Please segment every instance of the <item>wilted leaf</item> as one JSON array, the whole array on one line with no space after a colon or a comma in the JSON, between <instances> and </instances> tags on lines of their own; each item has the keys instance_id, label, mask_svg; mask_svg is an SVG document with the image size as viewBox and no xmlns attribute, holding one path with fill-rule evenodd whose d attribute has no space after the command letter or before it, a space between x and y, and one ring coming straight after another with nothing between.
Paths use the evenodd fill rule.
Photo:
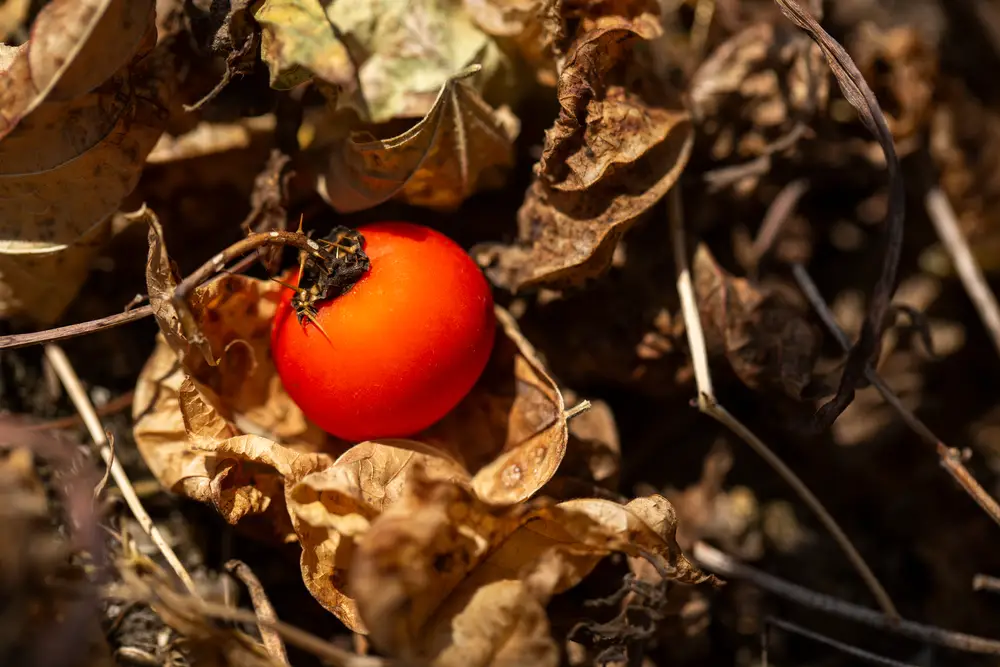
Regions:
<instances>
[{"instance_id":1,"label":"wilted leaf","mask_svg":"<svg viewBox=\"0 0 1000 667\"><path fill-rule=\"evenodd\" d=\"M586 499L556 505L532 503L501 510L481 503L463 489L447 482L431 482L416 476L409 482L408 495L374 521L359 545L350 572L350 589L357 597L361 618L368 619L372 640L379 648L403 659L423 661L440 666L477 666L516 664L516 653L528 645L541 664L553 664L548 634L533 630L526 619L534 619L551 596L576 584L606 555L614 551L650 557L670 577L684 583L697 583L711 579L693 567L667 538L661 536L625 507L604 500ZM511 630L505 633L495 631L498 625Z\"/></svg>"},{"instance_id":2,"label":"wilted leaf","mask_svg":"<svg viewBox=\"0 0 1000 667\"><path fill-rule=\"evenodd\" d=\"M553 0L465 0L465 7L478 27L486 33L502 40L512 41L523 60L530 66L536 69L536 77L541 84L554 86L557 79L555 59L556 46L553 24L561 26L560 3Z\"/></svg>"},{"instance_id":3,"label":"wilted leaf","mask_svg":"<svg viewBox=\"0 0 1000 667\"><path fill-rule=\"evenodd\" d=\"M355 133L334 149L324 184L324 195L334 208L344 213L372 207L398 195L407 203L438 209L453 209L476 191L503 184L504 169L513 165L513 142L518 132L518 120L505 108L494 112L464 80L479 71L477 65L447 80L427 116L404 134L380 141L367 133Z\"/></svg>"},{"instance_id":4,"label":"wilted leaf","mask_svg":"<svg viewBox=\"0 0 1000 667\"><path fill-rule=\"evenodd\" d=\"M301 569L307 587L316 599L348 627L357 632L366 632L354 601L346 592L347 576L358 538L366 532L372 520L400 499L413 472L419 469L432 478L468 485L469 473L443 452L414 441L387 440L380 442L364 442L350 449L331 466L308 475L288 486L287 501L293 524L302 546Z\"/></svg>"},{"instance_id":5,"label":"wilted leaf","mask_svg":"<svg viewBox=\"0 0 1000 667\"><path fill-rule=\"evenodd\" d=\"M364 630L344 583L359 538L367 532L370 523L404 496L414 471L420 468L426 477L459 485L488 503L511 505L531 497L554 475L565 454L568 432L562 395L510 315L498 307L497 316L504 335L498 336L488 367L469 395L437 425L412 439L358 443L334 461L328 454L346 446L318 432L284 392L268 352L270 323L280 285L236 275L222 276L196 289L190 305L215 364L211 366L180 332L170 299L175 284L157 221L146 211L150 227L149 294L162 333L155 351L140 376L134 401L135 441L154 475L167 487L213 505L232 523L255 516L280 538L295 534L303 548L301 564L304 581L315 597L352 629Z\"/></svg>"},{"instance_id":6,"label":"wilted leaf","mask_svg":"<svg viewBox=\"0 0 1000 667\"><path fill-rule=\"evenodd\" d=\"M360 99L357 105L367 121L378 124L397 118L419 118L428 114L440 89L455 73L475 63L483 67L483 76L477 82L477 93L494 84L507 67L506 58L495 42L475 25L463 8L460 0L373 0L369 2L350 0L264 0L255 10L255 16L264 28L263 56L271 70L272 86L285 89L311 79L327 90L333 87Z\"/></svg>"},{"instance_id":7,"label":"wilted leaf","mask_svg":"<svg viewBox=\"0 0 1000 667\"><path fill-rule=\"evenodd\" d=\"M511 316L498 308L497 315L506 336L499 336L490 362L480 381L463 401L439 423L412 439L360 443L341 456L332 468L321 470L289 484L288 505L303 547L302 574L313 595L352 629L363 630L353 599L346 592L346 579L357 537L367 529L369 522L400 499L416 469L433 479L446 480L471 490L483 501L502 505L518 503L537 493L555 473L566 451L567 431L562 399L553 381L546 374L530 345L521 337Z\"/></svg>"},{"instance_id":8,"label":"wilted leaf","mask_svg":"<svg viewBox=\"0 0 1000 667\"><path fill-rule=\"evenodd\" d=\"M505 336L497 336L491 360L476 386L450 414L419 436L421 440L450 453L474 473L472 484L478 496L489 503L513 504L531 497L553 476L565 456L568 432L563 398L556 384L548 375L532 346L521 334L509 313L497 307L497 317Z\"/></svg>"},{"instance_id":9,"label":"wilted leaf","mask_svg":"<svg viewBox=\"0 0 1000 667\"><path fill-rule=\"evenodd\" d=\"M78 290L97 251L111 235L110 217L137 182L143 161L159 137L164 121L163 107L168 91L165 54L149 51L155 40L153 0L62 0L48 4L36 18L30 42L13 54L0 76L0 268L0 316L27 315L43 324L56 319Z\"/></svg>"},{"instance_id":10,"label":"wilted leaf","mask_svg":"<svg viewBox=\"0 0 1000 667\"><path fill-rule=\"evenodd\" d=\"M488 273L496 283L513 290L544 284L577 283L601 273L609 266L615 244L631 224L661 198L676 181L685 166L691 150L692 134L688 114L677 100L669 97L667 84L652 80L647 71L636 67L635 45L660 33L658 23L643 15L633 23L619 17L612 26L599 27L579 37L569 52L559 78L558 93L561 110L556 125L547 133L543 156L536 169L536 177L518 214L519 243L513 247L485 246L479 251L481 262L489 264Z\"/></svg>"},{"instance_id":11,"label":"wilted leaf","mask_svg":"<svg viewBox=\"0 0 1000 667\"><path fill-rule=\"evenodd\" d=\"M710 353L725 356L738 377L750 388L774 388L797 400L802 400L802 390L810 383L815 364L819 356L821 339L819 331L806 320L801 312L775 292L764 293L746 279L733 277L718 265L705 245L700 244L693 259L693 280Z\"/></svg>"},{"instance_id":12,"label":"wilted leaf","mask_svg":"<svg viewBox=\"0 0 1000 667\"><path fill-rule=\"evenodd\" d=\"M316 77L323 81L342 87L351 84L357 75L348 48L338 39L337 30L325 12L343 11L344 3L322 3L318 0L264 0L253 9L255 19L262 27L262 56L269 68L272 88L289 89Z\"/></svg>"}]
</instances>

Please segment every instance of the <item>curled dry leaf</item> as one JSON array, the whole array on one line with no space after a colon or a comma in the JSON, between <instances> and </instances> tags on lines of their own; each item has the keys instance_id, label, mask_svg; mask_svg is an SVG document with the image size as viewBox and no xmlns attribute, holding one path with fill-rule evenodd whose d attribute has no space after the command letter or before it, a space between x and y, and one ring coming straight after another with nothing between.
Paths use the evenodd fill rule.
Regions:
<instances>
[{"instance_id":1,"label":"curled dry leaf","mask_svg":"<svg viewBox=\"0 0 1000 667\"><path fill-rule=\"evenodd\" d=\"M505 169L514 165L513 144L519 130L519 123L506 107L494 111L466 81L481 69L478 65L449 78L441 89L431 109L423 119L403 134L384 140L376 139L368 133L355 133L334 147L329 166L321 191L334 208L343 213L356 211L375 206L397 195L411 204L437 209L453 209L476 191L502 185Z\"/></svg>"},{"instance_id":2,"label":"curled dry leaf","mask_svg":"<svg viewBox=\"0 0 1000 667\"><path fill-rule=\"evenodd\" d=\"M494 37L502 44L511 43L527 65L535 69L538 81L545 85L555 85L557 76L554 58L557 46L554 42L561 27L560 3L555 0L465 0L464 5L475 23L482 31Z\"/></svg>"},{"instance_id":3,"label":"curled dry leaf","mask_svg":"<svg viewBox=\"0 0 1000 667\"><path fill-rule=\"evenodd\" d=\"M433 427L411 439L358 443L334 460L347 444L333 441L310 425L285 393L268 354L270 321L280 287L273 282L232 275L220 277L194 291L191 306L209 355L218 365L209 365L204 354L183 336L170 300L175 284L159 225L148 209L143 213L150 225L150 254L147 277L150 300L161 331L157 347L140 376L134 400L135 438L153 474L167 487L213 505L232 523L256 518L276 537L298 539L302 546L301 573L312 594L350 628L365 631L346 583L358 542L385 511L403 498L417 469L430 479L447 482L494 506L513 506L531 497L554 476L566 452L568 433L564 400L529 343L520 334L512 317L500 308L496 312L502 331L481 381L454 411Z\"/></svg>"},{"instance_id":4,"label":"curled dry leaf","mask_svg":"<svg viewBox=\"0 0 1000 667\"><path fill-rule=\"evenodd\" d=\"M350 53L338 37L338 31L324 9L326 4L338 5L338 3L322 3L318 0L264 0L252 10L254 17L262 29L261 56L269 66L271 87L278 89L290 89L315 77L321 81L345 88L352 83L356 75Z\"/></svg>"},{"instance_id":5,"label":"curled dry leaf","mask_svg":"<svg viewBox=\"0 0 1000 667\"><path fill-rule=\"evenodd\" d=\"M497 336L494 352L483 376L467 397L440 422L411 440L390 440L360 443L338 458L333 466L288 483L288 506L303 548L302 569L306 584L317 599L354 631L365 631L352 598L346 592L346 579L356 548L356 540L368 529L370 522L400 499L417 469L430 478L460 485L483 501L496 505L513 505L532 497L554 476L565 454L568 434L563 400L554 382L547 375L529 343L520 334L511 316L499 308L496 314L506 336Z\"/></svg>"},{"instance_id":6,"label":"curled dry leaf","mask_svg":"<svg viewBox=\"0 0 1000 667\"><path fill-rule=\"evenodd\" d=\"M714 579L693 567L672 541L672 512L662 516L670 526L658 532L626 507L603 499L582 499L559 504L533 502L502 509L486 505L460 486L415 475L407 488L407 495L375 521L359 544L348 581L363 619L371 619L371 637L377 647L403 659L441 666L481 666L514 664L527 652L541 665L559 664L545 623L538 627L539 613L551 596L575 585L605 556L615 551L650 558L667 577L689 585Z\"/></svg>"},{"instance_id":7,"label":"curled dry leaf","mask_svg":"<svg viewBox=\"0 0 1000 667\"><path fill-rule=\"evenodd\" d=\"M272 85L281 88L311 80L362 98L357 105L369 122L382 123L398 118L421 118L429 113L439 91L455 73L475 63L482 65L483 75L477 82L477 92L496 83L508 67L505 56L495 42L475 25L458 0L373 0L369 2L350 0L265 0L254 7L254 15L263 28L263 56L271 70Z\"/></svg>"},{"instance_id":8,"label":"curled dry leaf","mask_svg":"<svg viewBox=\"0 0 1000 667\"><path fill-rule=\"evenodd\" d=\"M820 353L821 335L817 328L810 324L801 312L776 292L763 292L748 280L733 276L720 267L704 244L699 244L693 259L693 280L705 329L706 344L710 353L725 356L737 376L749 387L775 389L796 400L801 400L803 391L812 379L813 370Z\"/></svg>"},{"instance_id":9,"label":"curled dry leaf","mask_svg":"<svg viewBox=\"0 0 1000 667\"><path fill-rule=\"evenodd\" d=\"M567 55L559 77L558 94L561 110L555 126L547 132L543 155L537 167L535 179L518 214L519 238L516 246L483 246L478 253L494 282L513 290L536 285L575 283L603 272L610 264L615 245L626 229L668 191L685 167L691 149L692 135L688 113L676 99L669 98L667 84L650 79L649 70L636 67L635 45L660 34L659 24L645 13L633 21L619 17L578 37Z\"/></svg>"},{"instance_id":10,"label":"curled dry leaf","mask_svg":"<svg viewBox=\"0 0 1000 667\"><path fill-rule=\"evenodd\" d=\"M0 232L0 316L26 315L43 324L55 320L78 291L97 251L111 235L111 215L137 183L144 159L156 142L164 123L164 103L169 91L166 55L151 50L155 42L154 0L58 0L45 6L35 21L30 41L0 59Z\"/></svg>"}]
</instances>

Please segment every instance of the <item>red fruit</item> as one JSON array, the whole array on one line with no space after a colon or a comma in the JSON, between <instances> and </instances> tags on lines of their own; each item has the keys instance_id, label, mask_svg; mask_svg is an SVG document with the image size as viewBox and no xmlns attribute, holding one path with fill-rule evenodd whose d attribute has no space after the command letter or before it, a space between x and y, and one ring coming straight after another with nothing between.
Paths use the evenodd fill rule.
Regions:
<instances>
[{"instance_id":1,"label":"red fruit","mask_svg":"<svg viewBox=\"0 0 1000 667\"><path fill-rule=\"evenodd\" d=\"M300 324L290 302L293 291L286 288L275 316L271 342L272 355L285 389L309 419L331 434L350 441L409 436L439 421L468 393L484 370L494 343L495 319L490 288L478 266L461 247L444 235L423 226L399 222L383 222L359 228L371 268L343 295L319 303L315 319L323 331L307 319Z\"/></svg>"}]
</instances>

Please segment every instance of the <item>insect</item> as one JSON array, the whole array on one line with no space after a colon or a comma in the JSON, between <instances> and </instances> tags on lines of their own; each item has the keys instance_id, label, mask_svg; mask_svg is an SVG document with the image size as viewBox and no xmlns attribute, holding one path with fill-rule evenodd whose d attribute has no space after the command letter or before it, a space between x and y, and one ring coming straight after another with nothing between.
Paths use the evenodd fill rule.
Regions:
<instances>
[{"instance_id":1,"label":"insect","mask_svg":"<svg viewBox=\"0 0 1000 667\"><path fill-rule=\"evenodd\" d=\"M329 341L329 337L316 319L318 304L346 293L370 268L370 261L364 250L364 238L358 231L342 226L337 226L324 238L317 240L320 257L301 251L297 286L275 280L292 291L291 305L301 326L307 320L314 324Z\"/></svg>"}]
</instances>

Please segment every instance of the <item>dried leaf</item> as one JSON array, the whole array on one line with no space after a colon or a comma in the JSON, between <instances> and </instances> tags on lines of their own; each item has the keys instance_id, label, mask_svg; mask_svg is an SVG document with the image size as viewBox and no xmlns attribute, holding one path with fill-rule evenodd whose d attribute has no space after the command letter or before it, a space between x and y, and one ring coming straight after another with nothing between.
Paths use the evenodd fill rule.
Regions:
<instances>
[{"instance_id":1,"label":"dried leaf","mask_svg":"<svg viewBox=\"0 0 1000 667\"><path fill-rule=\"evenodd\" d=\"M358 538L366 532L371 521L400 499L413 472L419 469L432 478L468 485L469 475L465 469L442 452L415 441L389 440L382 442L364 442L350 449L331 466L308 475L288 486L287 502L293 525L302 545L301 568L305 584L316 599L354 632L366 632L353 599L346 592L346 581Z\"/></svg>"},{"instance_id":2,"label":"dried leaf","mask_svg":"<svg viewBox=\"0 0 1000 667\"><path fill-rule=\"evenodd\" d=\"M110 217L137 182L144 159L157 140L164 123L162 108L167 92L165 61L158 51L147 57L155 39L153 1L91 0L85 2L65 0L48 4L37 16L29 43L15 52L0 75L0 276L0 316L25 315L43 324L55 320L78 291L96 253L111 234Z\"/></svg>"},{"instance_id":3,"label":"dried leaf","mask_svg":"<svg viewBox=\"0 0 1000 667\"><path fill-rule=\"evenodd\" d=\"M579 37L566 57L557 88L561 110L556 125L547 133L543 156L536 169L536 177L518 214L519 244L512 246L484 246L477 252L495 283L513 290L544 284L573 284L602 273L610 265L613 248L630 225L662 197L677 180L691 152L692 135L689 116L678 101L669 97L666 84L651 80L648 69L636 68L635 46L659 33L659 24L643 14L634 23L620 17Z\"/></svg>"},{"instance_id":4,"label":"dried leaf","mask_svg":"<svg viewBox=\"0 0 1000 667\"><path fill-rule=\"evenodd\" d=\"M554 86L557 80L556 64L554 58L556 49L554 31L551 24L561 24L559 3L554 0L465 0L464 5L478 27L484 32L502 40L511 40L525 63L536 70L536 79L544 85Z\"/></svg>"},{"instance_id":5,"label":"dried leaf","mask_svg":"<svg viewBox=\"0 0 1000 667\"><path fill-rule=\"evenodd\" d=\"M279 285L236 275L222 276L196 289L190 303L214 366L181 334L170 300L175 284L157 220L146 210L150 229L149 294L161 332L156 350L141 373L134 402L135 436L141 453L155 476L167 487L214 506L232 523L253 518L277 538L297 537L303 548L301 567L307 587L319 601L355 631L365 631L347 589L346 578L358 541L378 516L393 506L406 492L415 470L478 494L478 501L510 506L531 497L552 478L565 454L568 434L564 403L558 388L508 313L498 308L497 317L502 330L485 373L469 395L442 421L414 439L355 444L335 461L328 455L343 445L315 431L284 391L268 353L270 325Z\"/></svg>"},{"instance_id":6,"label":"dried leaf","mask_svg":"<svg viewBox=\"0 0 1000 667\"><path fill-rule=\"evenodd\" d=\"M877 99L853 61L840 44L830 36L796 0L775 0L784 15L813 38L822 50L846 99L857 110L860 120L879 143L885 155L888 175L889 199L887 210L883 261L879 277L869 293L868 307L859 338L849 351L836 395L821 407L815 418L815 426L818 431L829 427L853 400L857 388L866 384L866 368L878 359L888 311L897 281L897 273L902 249L905 212L905 191L901 168L895 149L893 138Z\"/></svg>"},{"instance_id":7,"label":"dried leaf","mask_svg":"<svg viewBox=\"0 0 1000 667\"><path fill-rule=\"evenodd\" d=\"M355 133L334 150L324 184L324 195L334 208L345 213L372 207L398 195L407 203L437 209L453 209L476 191L501 185L505 169L514 165L513 142L518 132L518 122L506 108L494 111L465 80L480 70L478 65L448 79L427 115L407 132L389 139L379 140L366 133Z\"/></svg>"},{"instance_id":8,"label":"dried leaf","mask_svg":"<svg viewBox=\"0 0 1000 667\"><path fill-rule=\"evenodd\" d=\"M318 0L264 0L253 9L253 15L262 28L261 56L269 66L271 87L278 89L290 89L315 77L340 87L345 87L353 82L356 74L350 53L338 37L338 31L326 12L343 11L337 2L323 3ZM333 5L325 10L325 5Z\"/></svg>"},{"instance_id":9,"label":"dried leaf","mask_svg":"<svg viewBox=\"0 0 1000 667\"><path fill-rule=\"evenodd\" d=\"M495 313L505 336L497 336L491 360L476 386L450 414L419 436L421 440L452 455L474 473L472 483L477 495L487 502L503 505L517 503L531 497L552 478L565 456L568 434L563 397L554 381L550 378L532 346L521 334L510 314L498 307Z\"/></svg>"},{"instance_id":10,"label":"dried leaf","mask_svg":"<svg viewBox=\"0 0 1000 667\"><path fill-rule=\"evenodd\" d=\"M775 292L763 292L746 279L733 276L720 267L704 244L699 244L693 259L693 281L705 330L706 344L711 354L724 355L739 378L749 387L756 389L773 388L796 400L803 400L802 392L812 379L813 371L821 350L821 335L818 329L807 321L801 312Z\"/></svg>"},{"instance_id":11,"label":"dried leaf","mask_svg":"<svg viewBox=\"0 0 1000 667\"><path fill-rule=\"evenodd\" d=\"M481 666L515 664L515 655L527 645L543 664L553 664L548 635L532 629L525 619L534 619L551 596L578 583L604 556L614 551L651 557L669 577L688 584L711 580L692 566L672 543L672 536L660 535L627 508L607 501L584 499L553 506L546 503L519 505L503 510L483 504L459 486L445 482L433 482L414 476L408 486L408 495L373 522L357 549L350 573L350 589L356 594L362 618L369 619L371 638L377 647L405 660L418 660L443 667L454 665ZM511 630L497 633L497 625ZM454 632L460 626L468 632Z\"/></svg>"}]
</instances>

